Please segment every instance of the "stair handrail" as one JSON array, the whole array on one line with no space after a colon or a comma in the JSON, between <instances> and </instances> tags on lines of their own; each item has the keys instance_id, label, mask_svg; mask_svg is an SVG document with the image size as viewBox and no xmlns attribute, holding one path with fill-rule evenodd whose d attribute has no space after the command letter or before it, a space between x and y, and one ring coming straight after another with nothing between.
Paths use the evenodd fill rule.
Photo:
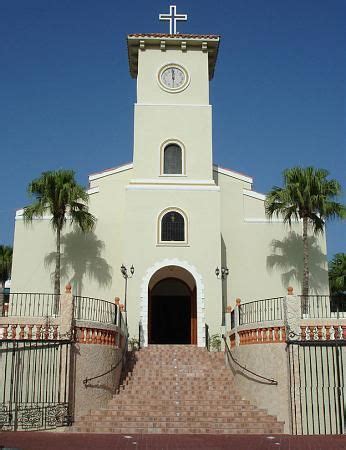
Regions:
<instances>
[{"instance_id":1,"label":"stair handrail","mask_svg":"<svg viewBox=\"0 0 346 450\"><path fill-rule=\"evenodd\" d=\"M122 353L121 357L118 362L107 371L99 375L89 378L85 378L83 381L83 383L86 389L88 387L88 383L93 380L100 378L110 373L116 369L123 361L128 349L128 338L129 334L127 332L126 334L126 338L124 347Z\"/></svg>"},{"instance_id":2,"label":"stair handrail","mask_svg":"<svg viewBox=\"0 0 346 450\"><path fill-rule=\"evenodd\" d=\"M266 381L271 385L278 385L278 381L263 376L247 368L239 363L233 356L226 339L225 335L222 335L222 337L225 343L225 347L228 355L231 357L232 361L242 369L247 372L257 377Z\"/></svg>"}]
</instances>

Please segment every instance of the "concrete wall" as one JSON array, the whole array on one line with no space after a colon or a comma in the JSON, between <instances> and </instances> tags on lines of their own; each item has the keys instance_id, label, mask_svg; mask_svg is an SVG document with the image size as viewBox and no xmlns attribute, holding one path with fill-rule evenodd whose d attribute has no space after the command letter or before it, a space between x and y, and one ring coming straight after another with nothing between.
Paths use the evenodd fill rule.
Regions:
<instances>
[{"instance_id":1,"label":"concrete wall","mask_svg":"<svg viewBox=\"0 0 346 450\"><path fill-rule=\"evenodd\" d=\"M253 404L262 409L266 409L268 413L277 416L278 420L285 422L284 429L285 433L290 433L289 394L289 377L288 362L285 348L287 344L276 343L270 344L262 344L246 345L238 347L232 348L232 354L237 361L248 369L263 376L277 381L278 385L272 385L265 381L248 373L240 368L226 356L226 359L234 375L234 382L237 388L244 398L248 400Z\"/></svg>"},{"instance_id":2,"label":"concrete wall","mask_svg":"<svg viewBox=\"0 0 346 450\"><path fill-rule=\"evenodd\" d=\"M208 53L201 50L184 51L176 49L163 50L147 48L139 52L137 89L138 96L135 108L134 139L134 164L90 176L90 210L98 220L94 232L85 235L68 226L64 229L62 241L62 286L70 280L74 294L112 300L116 295L124 302L124 280L120 272L120 265L135 266L135 274L128 284L128 317L131 335L137 336L141 308L144 315L147 307L143 294L147 289L147 275L152 269L174 260L176 265L193 268L199 279L198 295L201 321L209 324L211 334L218 332L224 323L224 309L227 304L233 304L235 298L240 297L243 303L257 299L283 295L288 285L300 290L302 267L301 223L295 224L291 230L280 221L267 222L264 211L264 196L251 191L252 178L226 170L212 169L212 112L209 103ZM12 291L53 292L51 275L54 270L55 237L50 224L50 217L34 221L32 226L25 226L19 212L16 222L14 243ZM167 208L179 208L186 214L188 226L188 240L183 244L161 244L158 239L158 216ZM311 292L328 293L328 288L325 238L311 238ZM161 154L163 142L171 139L181 141L185 151L186 171L180 176L161 176ZM190 84L181 92L168 92L159 86L158 75L161 68L172 62L179 64L189 72ZM231 272L223 281L215 277L216 266L227 266Z\"/></svg>"},{"instance_id":3,"label":"concrete wall","mask_svg":"<svg viewBox=\"0 0 346 450\"><path fill-rule=\"evenodd\" d=\"M227 287L227 300L229 304L235 304L235 298L241 298L242 303L258 299L274 297L285 295L288 286L292 286L297 293L301 292L303 262L302 223L293 223L291 228L279 219L268 220L265 215L264 202L265 196L249 190L250 186L220 172L217 176L217 183L221 189L221 232L226 264L231 269ZM310 251L310 285L311 293L329 294L325 235L314 236L310 235L309 239Z\"/></svg>"},{"instance_id":4,"label":"concrete wall","mask_svg":"<svg viewBox=\"0 0 346 450\"><path fill-rule=\"evenodd\" d=\"M118 386L122 367L121 362L117 368L108 374L98 379L90 381L86 388L82 381L87 378L91 378L106 372L121 359L122 350L118 348L110 346L94 344L73 344L72 349L71 393L71 397L74 401L75 408L74 413L75 417L88 413L90 409L97 409L106 406L108 400L112 398Z\"/></svg>"}]
</instances>

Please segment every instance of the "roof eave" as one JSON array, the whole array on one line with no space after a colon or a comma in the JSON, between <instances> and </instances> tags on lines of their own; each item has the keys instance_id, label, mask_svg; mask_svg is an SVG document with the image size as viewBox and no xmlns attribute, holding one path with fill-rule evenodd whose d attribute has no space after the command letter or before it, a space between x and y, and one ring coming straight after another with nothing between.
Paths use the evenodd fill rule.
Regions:
<instances>
[{"instance_id":1,"label":"roof eave","mask_svg":"<svg viewBox=\"0 0 346 450\"><path fill-rule=\"evenodd\" d=\"M185 45L188 48L201 46L201 51L208 51L209 69L209 79L213 79L220 40L220 35L193 35L181 34L177 35L155 34L129 34L127 37L127 41L129 64L130 73L133 78L136 78L138 74L138 53L140 47L150 46L151 47L161 46L164 40L165 49L167 47L177 47Z\"/></svg>"}]
</instances>

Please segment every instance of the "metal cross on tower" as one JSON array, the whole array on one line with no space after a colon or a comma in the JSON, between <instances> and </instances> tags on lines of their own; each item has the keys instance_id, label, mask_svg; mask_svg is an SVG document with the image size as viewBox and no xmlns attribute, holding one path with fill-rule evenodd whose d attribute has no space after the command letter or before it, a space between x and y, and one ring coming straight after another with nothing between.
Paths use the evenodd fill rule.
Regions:
<instances>
[{"instance_id":1,"label":"metal cross on tower","mask_svg":"<svg viewBox=\"0 0 346 450\"><path fill-rule=\"evenodd\" d=\"M160 14L159 16L159 20L165 21L169 21L170 23L170 34L177 34L176 27L176 22L179 21L186 21L187 19L187 14L177 14L176 11L176 6L174 5L170 5L170 13L168 14Z\"/></svg>"}]
</instances>

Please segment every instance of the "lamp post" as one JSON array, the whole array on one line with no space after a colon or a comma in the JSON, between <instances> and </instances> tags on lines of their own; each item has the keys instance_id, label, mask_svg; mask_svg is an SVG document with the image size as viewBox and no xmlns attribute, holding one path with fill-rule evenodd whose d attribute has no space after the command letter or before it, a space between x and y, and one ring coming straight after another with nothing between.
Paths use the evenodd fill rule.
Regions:
<instances>
[{"instance_id":1,"label":"lamp post","mask_svg":"<svg viewBox=\"0 0 346 450\"><path fill-rule=\"evenodd\" d=\"M122 275L125 280L125 287L124 304L125 314L126 312L125 321L127 327L127 283L129 278L132 278L133 274L134 274L135 270L133 265L131 265L130 270L130 275L128 272L127 267L123 264L122 263L120 270Z\"/></svg>"},{"instance_id":2,"label":"lamp post","mask_svg":"<svg viewBox=\"0 0 346 450\"><path fill-rule=\"evenodd\" d=\"M222 266L220 271L219 267L216 267L215 272L217 278L220 278L220 273L221 275L221 279L225 279L229 274L229 269L226 267L224 267Z\"/></svg>"}]
</instances>

